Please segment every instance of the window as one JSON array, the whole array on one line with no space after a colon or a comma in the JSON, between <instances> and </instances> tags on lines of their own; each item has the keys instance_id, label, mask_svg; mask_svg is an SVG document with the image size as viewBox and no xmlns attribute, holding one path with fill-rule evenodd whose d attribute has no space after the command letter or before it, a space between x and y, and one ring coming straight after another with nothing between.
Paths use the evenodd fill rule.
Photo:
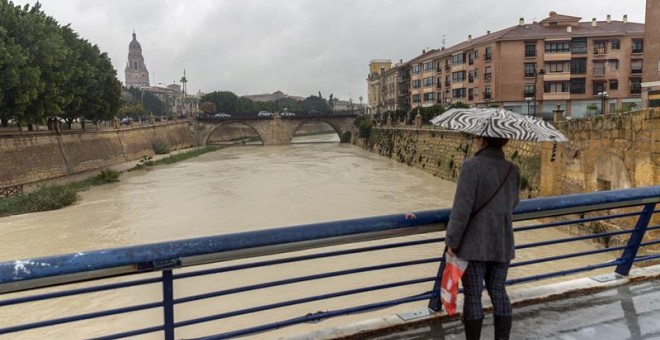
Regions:
<instances>
[{"instance_id":1,"label":"window","mask_svg":"<svg viewBox=\"0 0 660 340\"><path fill-rule=\"evenodd\" d=\"M577 59L572 59L571 62L571 73L574 74L586 74L586 67L587 59L583 58L579 58Z\"/></svg>"},{"instance_id":2,"label":"window","mask_svg":"<svg viewBox=\"0 0 660 340\"><path fill-rule=\"evenodd\" d=\"M619 50L620 48L620 41L619 39L615 39L611 41L611 49L614 50Z\"/></svg>"},{"instance_id":3,"label":"window","mask_svg":"<svg viewBox=\"0 0 660 340\"><path fill-rule=\"evenodd\" d=\"M525 63L524 66L524 76L527 77L533 77L535 76L536 64L534 63Z\"/></svg>"},{"instance_id":4,"label":"window","mask_svg":"<svg viewBox=\"0 0 660 340\"><path fill-rule=\"evenodd\" d=\"M412 66L412 73L415 74L419 74L421 70L421 68L419 64L417 64Z\"/></svg>"},{"instance_id":5,"label":"window","mask_svg":"<svg viewBox=\"0 0 660 340\"><path fill-rule=\"evenodd\" d=\"M609 63L609 69L612 70L618 70L619 68L619 60L609 60L608 65Z\"/></svg>"},{"instance_id":6,"label":"window","mask_svg":"<svg viewBox=\"0 0 660 340\"><path fill-rule=\"evenodd\" d=\"M546 65L546 70L547 68L548 72L555 73L568 71L568 66L566 63L562 62L550 62Z\"/></svg>"},{"instance_id":7,"label":"window","mask_svg":"<svg viewBox=\"0 0 660 340\"><path fill-rule=\"evenodd\" d=\"M492 57L491 47L487 47L485 48L484 57L486 61L489 61L493 58Z\"/></svg>"},{"instance_id":8,"label":"window","mask_svg":"<svg viewBox=\"0 0 660 340\"><path fill-rule=\"evenodd\" d=\"M569 92L570 86L570 82L566 81L564 82L545 82L544 85L544 92L547 93L560 93Z\"/></svg>"},{"instance_id":9,"label":"window","mask_svg":"<svg viewBox=\"0 0 660 340\"><path fill-rule=\"evenodd\" d=\"M618 90L618 80L616 79L613 79L609 80L609 90Z\"/></svg>"},{"instance_id":10,"label":"window","mask_svg":"<svg viewBox=\"0 0 660 340\"><path fill-rule=\"evenodd\" d=\"M464 71L460 71L458 72L453 72L452 75L452 82L461 82L465 81L466 77L466 72Z\"/></svg>"},{"instance_id":11,"label":"window","mask_svg":"<svg viewBox=\"0 0 660 340\"><path fill-rule=\"evenodd\" d=\"M545 45L545 52L548 53L564 53L571 52L570 47L570 43L568 42L546 42Z\"/></svg>"},{"instance_id":12,"label":"window","mask_svg":"<svg viewBox=\"0 0 660 340\"><path fill-rule=\"evenodd\" d=\"M524 87L524 96L527 97L535 97L534 88L534 84L525 84Z\"/></svg>"},{"instance_id":13,"label":"window","mask_svg":"<svg viewBox=\"0 0 660 340\"><path fill-rule=\"evenodd\" d=\"M426 62L423 64L424 70L425 72L429 72L433 71L434 67L434 64L431 60L430 62Z\"/></svg>"},{"instance_id":14,"label":"window","mask_svg":"<svg viewBox=\"0 0 660 340\"><path fill-rule=\"evenodd\" d=\"M413 88L417 88L421 87L421 80L417 79L411 81L411 87Z\"/></svg>"},{"instance_id":15,"label":"window","mask_svg":"<svg viewBox=\"0 0 660 340\"><path fill-rule=\"evenodd\" d=\"M450 77L448 74L445 78L445 86L449 86L450 84Z\"/></svg>"},{"instance_id":16,"label":"window","mask_svg":"<svg viewBox=\"0 0 660 340\"><path fill-rule=\"evenodd\" d=\"M458 89L453 89L452 94L453 98L464 98L465 96L465 88L460 88Z\"/></svg>"},{"instance_id":17,"label":"window","mask_svg":"<svg viewBox=\"0 0 660 340\"><path fill-rule=\"evenodd\" d=\"M641 78L631 78L630 81L630 93L633 94L641 94Z\"/></svg>"},{"instance_id":18,"label":"window","mask_svg":"<svg viewBox=\"0 0 660 340\"><path fill-rule=\"evenodd\" d=\"M452 64L456 65L459 64L464 64L465 62L465 55L464 53L460 53L452 56Z\"/></svg>"},{"instance_id":19,"label":"window","mask_svg":"<svg viewBox=\"0 0 660 340\"><path fill-rule=\"evenodd\" d=\"M478 79L478 70L474 70L474 74L473 72L474 76L475 77L473 78Z\"/></svg>"},{"instance_id":20,"label":"window","mask_svg":"<svg viewBox=\"0 0 660 340\"><path fill-rule=\"evenodd\" d=\"M422 97L418 94L414 94L413 96L412 94L412 102L415 103L419 103L420 101L420 97Z\"/></svg>"},{"instance_id":21,"label":"window","mask_svg":"<svg viewBox=\"0 0 660 340\"><path fill-rule=\"evenodd\" d=\"M642 60L632 60L631 63L631 73L636 74L641 74L642 72Z\"/></svg>"},{"instance_id":22,"label":"window","mask_svg":"<svg viewBox=\"0 0 660 340\"><path fill-rule=\"evenodd\" d=\"M486 86L484 89L484 99L487 100L491 100L492 98L491 88L490 86Z\"/></svg>"},{"instance_id":23,"label":"window","mask_svg":"<svg viewBox=\"0 0 660 340\"><path fill-rule=\"evenodd\" d=\"M474 99L474 92L473 88L469 88L471 89L468 89L468 100L470 100L470 101Z\"/></svg>"},{"instance_id":24,"label":"window","mask_svg":"<svg viewBox=\"0 0 660 340\"><path fill-rule=\"evenodd\" d=\"M437 87L440 88L442 87L442 79L441 77L437 77Z\"/></svg>"},{"instance_id":25,"label":"window","mask_svg":"<svg viewBox=\"0 0 660 340\"><path fill-rule=\"evenodd\" d=\"M536 44L534 43L526 43L525 46L525 57L535 57L536 55Z\"/></svg>"},{"instance_id":26,"label":"window","mask_svg":"<svg viewBox=\"0 0 660 340\"><path fill-rule=\"evenodd\" d=\"M643 40L639 40L639 39L637 40L633 40L632 43L632 53L643 53Z\"/></svg>"},{"instance_id":27,"label":"window","mask_svg":"<svg viewBox=\"0 0 660 340\"><path fill-rule=\"evenodd\" d=\"M473 71L471 70L469 71L468 72L468 81L469 83L473 83L474 82L474 78Z\"/></svg>"},{"instance_id":28,"label":"window","mask_svg":"<svg viewBox=\"0 0 660 340\"><path fill-rule=\"evenodd\" d=\"M606 49L607 41L594 41L594 54L604 54L606 53Z\"/></svg>"},{"instance_id":29,"label":"window","mask_svg":"<svg viewBox=\"0 0 660 340\"><path fill-rule=\"evenodd\" d=\"M587 39L585 38L576 38L571 40L571 53L574 54L586 54L587 52ZM547 50L547 46L546 44L546 48Z\"/></svg>"},{"instance_id":30,"label":"window","mask_svg":"<svg viewBox=\"0 0 660 340\"><path fill-rule=\"evenodd\" d=\"M485 68L484 77L485 81L491 81L492 76L491 72L491 68L492 67L488 66Z\"/></svg>"},{"instance_id":31,"label":"window","mask_svg":"<svg viewBox=\"0 0 660 340\"><path fill-rule=\"evenodd\" d=\"M595 95L599 95L597 94L605 91L605 86L606 82L602 81L594 81L592 84L592 94Z\"/></svg>"},{"instance_id":32,"label":"window","mask_svg":"<svg viewBox=\"0 0 660 340\"><path fill-rule=\"evenodd\" d=\"M435 83L435 77L426 77L428 78L424 78L424 87L426 87L433 86Z\"/></svg>"},{"instance_id":33,"label":"window","mask_svg":"<svg viewBox=\"0 0 660 340\"><path fill-rule=\"evenodd\" d=\"M474 64L474 60L473 53L471 52L469 53L468 54L468 63L469 65L473 65Z\"/></svg>"},{"instance_id":34,"label":"window","mask_svg":"<svg viewBox=\"0 0 660 340\"><path fill-rule=\"evenodd\" d=\"M594 61L593 64L594 65L593 70L593 75L596 76L603 76L605 73L605 62L603 61Z\"/></svg>"},{"instance_id":35,"label":"window","mask_svg":"<svg viewBox=\"0 0 660 340\"><path fill-rule=\"evenodd\" d=\"M431 101L435 101L435 92L427 92L429 93L424 93L423 98L424 101L426 102Z\"/></svg>"},{"instance_id":36,"label":"window","mask_svg":"<svg viewBox=\"0 0 660 340\"><path fill-rule=\"evenodd\" d=\"M570 82L570 93L573 94L585 94L586 92L586 79L584 78L572 78Z\"/></svg>"}]
</instances>

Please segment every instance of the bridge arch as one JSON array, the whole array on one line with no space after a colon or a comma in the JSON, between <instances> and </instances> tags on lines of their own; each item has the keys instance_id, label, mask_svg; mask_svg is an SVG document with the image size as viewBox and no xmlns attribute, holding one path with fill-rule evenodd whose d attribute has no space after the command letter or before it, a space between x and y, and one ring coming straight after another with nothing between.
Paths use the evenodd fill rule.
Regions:
<instances>
[{"instance_id":1,"label":"bridge arch","mask_svg":"<svg viewBox=\"0 0 660 340\"><path fill-rule=\"evenodd\" d=\"M224 128L232 126L243 126L248 128L248 129L256 134L263 144L264 142L263 138L258 130L247 121L239 120L228 120L219 123L211 128L203 141L203 145L208 145L211 140L215 136Z\"/></svg>"},{"instance_id":2,"label":"bridge arch","mask_svg":"<svg viewBox=\"0 0 660 340\"><path fill-rule=\"evenodd\" d=\"M345 133L346 129L340 124L338 124L335 122L321 118L316 119L312 119L300 121L292 130L291 135L294 136L299 130L305 126L316 123L322 123L327 126L331 127L340 140L342 139L342 135Z\"/></svg>"}]
</instances>

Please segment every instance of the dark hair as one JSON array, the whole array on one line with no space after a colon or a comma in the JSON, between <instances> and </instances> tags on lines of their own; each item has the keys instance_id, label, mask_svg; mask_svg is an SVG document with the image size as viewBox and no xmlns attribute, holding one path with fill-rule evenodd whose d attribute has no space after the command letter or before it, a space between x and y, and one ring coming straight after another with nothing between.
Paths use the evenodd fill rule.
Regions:
<instances>
[{"instance_id":1,"label":"dark hair","mask_svg":"<svg viewBox=\"0 0 660 340\"><path fill-rule=\"evenodd\" d=\"M497 147L502 147L506 145L508 143L509 139L504 138L486 137L482 137L486 142L488 146Z\"/></svg>"}]
</instances>

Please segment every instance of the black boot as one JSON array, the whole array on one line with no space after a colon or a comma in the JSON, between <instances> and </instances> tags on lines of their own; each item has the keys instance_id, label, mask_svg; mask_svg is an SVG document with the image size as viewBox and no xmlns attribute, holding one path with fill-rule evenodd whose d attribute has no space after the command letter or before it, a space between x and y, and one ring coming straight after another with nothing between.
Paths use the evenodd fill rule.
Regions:
<instances>
[{"instance_id":1,"label":"black boot","mask_svg":"<svg viewBox=\"0 0 660 340\"><path fill-rule=\"evenodd\" d=\"M512 323L512 316L494 316L495 336L495 340L507 340L509 339Z\"/></svg>"},{"instance_id":2,"label":"black boot","mask_svg":"<svg viewBox=\"0 0 660 340\"><path fill-rule=\"evenodd\" d=\"M476 320L462 320L464 325L466 340L479 340L480 338L483 319L478 319Z\"/></svg>"}]
</instances>

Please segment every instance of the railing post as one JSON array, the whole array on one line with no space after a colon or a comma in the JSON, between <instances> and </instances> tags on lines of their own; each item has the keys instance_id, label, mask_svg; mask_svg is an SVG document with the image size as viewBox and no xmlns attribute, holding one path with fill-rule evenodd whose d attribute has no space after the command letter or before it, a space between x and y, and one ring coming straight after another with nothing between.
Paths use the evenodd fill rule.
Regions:
<instances>
[{"instance_id":1,"label":"railing post","mask_svg":"<svg viewBox=\"0 0 660 340\"><path fill-rule=\"evenodd\" d=\"M171 269L167 270L162 270L162 282L163 300L164 322L164 339L169 340L174 340L174 314L173 291L173 274Z\"/></svg>"},{"instance_id":2,"label":"railing post","mask_svg":"<svg viewBox=\"0 0 660 340\"><path fill-rule=\"evenodd\" d=\"M617 266L615 270L616 273L622 275L627 276L629 273L633 264L647 228L655 209L655 203L645 205L641 213L634 230L631 234L626 247L621 257L622 263Z\"/></svg>"},{"instance_id":3,"label":"railing post","mask_svg":"<svg viewBox=\"0 0 660 340\"><path fill-rule=\"evenodd\" d=\"M440 292L442 279L442 275L445 267L446 259L446 250L443 254L432 290L432 296L428 304L428 308L436 312L440 312L442 309L442 305L440 302Z\"/></svg>"}]
</instances>

